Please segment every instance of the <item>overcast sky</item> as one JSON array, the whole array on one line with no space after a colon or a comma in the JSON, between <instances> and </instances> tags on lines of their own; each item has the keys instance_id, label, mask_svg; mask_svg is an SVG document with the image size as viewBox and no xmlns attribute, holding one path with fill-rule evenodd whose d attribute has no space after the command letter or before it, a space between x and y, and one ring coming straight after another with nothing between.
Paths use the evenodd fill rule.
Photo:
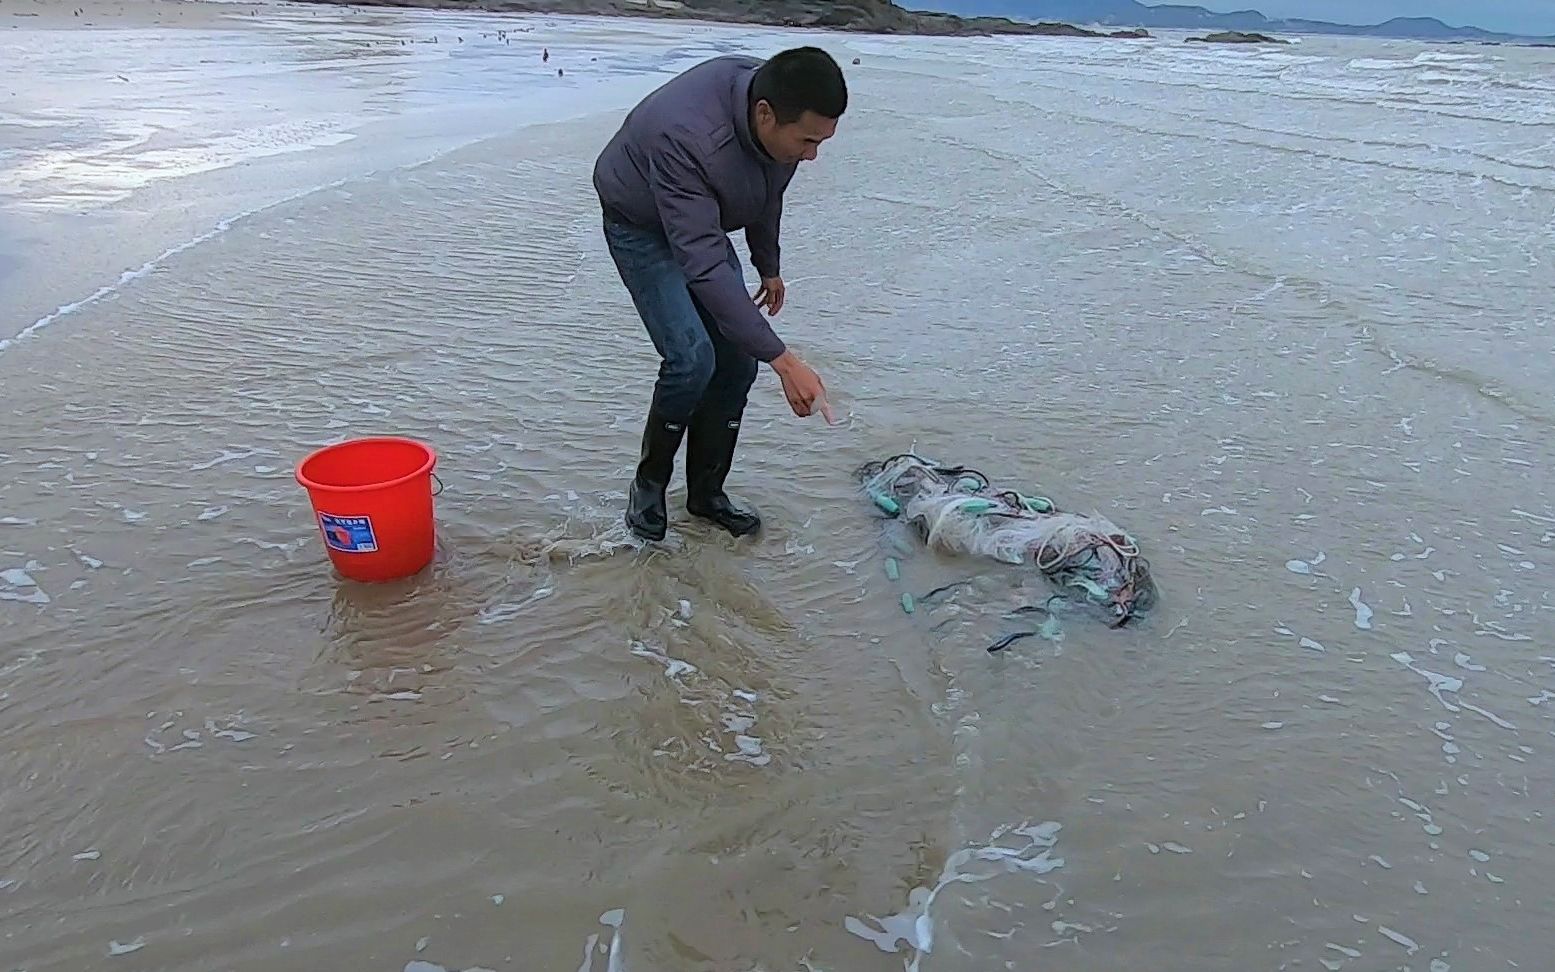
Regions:
<instances>
[{"instance_id":1,"label":"overcast sky","mask_svg":"<svg viewBox=\"0 0 1555 972\"><path fill-rule=\"evenodd\" d=\"M1397 16L1431 16L1454 25L1470 24L1488 29L1517 33L1555 35L1555 0L1178 0L1181 2L1196 3L1217 11L1256 9L1270 17L1302 17L1345 23L1377 23ZM1160 3L1166 0L1142 0L1147 3Z\"/></svg>"}]
</instances>

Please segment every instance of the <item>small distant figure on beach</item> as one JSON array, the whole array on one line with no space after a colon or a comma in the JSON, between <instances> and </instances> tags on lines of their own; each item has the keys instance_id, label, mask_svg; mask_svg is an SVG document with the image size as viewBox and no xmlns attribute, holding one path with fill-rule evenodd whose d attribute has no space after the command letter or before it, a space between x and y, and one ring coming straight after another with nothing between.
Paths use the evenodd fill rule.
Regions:
<instances>
[{"instance_id":1,"label":"small distant figure on beach","mask_svg":"<svg viewBox=\"0 0 1555 972\"><path fill-rule=\"evenodd\" d=\"M564 72L563 69L558 68L557 73L558 77L560 77L564 76Z\"/></svg>"},{"instance_id":2,"label":"small distant figure on beach","mask_svg":"<svg viewBox=\"0 0 1555 972\"><path fill-rule=\"evenodd\" d=\"M803 46L764 60L736 55L713 58L670 80L636 106L595 162L593 180L602 207L605 238L619 274L662 360L643 434L640 459L628 493L626 522L635 535L654 542L664 539L667 528L666 491L682 439L686 440L687 511L741 537L761 526L757 513L736 506L724 492L749 392L764 361L776 371L794 415L832 417L821 378L778 337L762 314L778 315L787 294L781 274L779 236L784 193L800 163L816 159L820 145L834 135L849 98L842 70L825 50ZM754 297L746 290L737 253L727 234L742 228L761 285Z\"/></svg>"},{"instance_id":3,"label":"small distant figure on beach","mask_svg":"<svg viewBox=\"0 0 1555 972\"><path fill-rule=\"evenodd\" d=\"M550 57L549 53L548 48L543 48L542 59L543 63L548 63Z\"/></svg>"}]
</instances>

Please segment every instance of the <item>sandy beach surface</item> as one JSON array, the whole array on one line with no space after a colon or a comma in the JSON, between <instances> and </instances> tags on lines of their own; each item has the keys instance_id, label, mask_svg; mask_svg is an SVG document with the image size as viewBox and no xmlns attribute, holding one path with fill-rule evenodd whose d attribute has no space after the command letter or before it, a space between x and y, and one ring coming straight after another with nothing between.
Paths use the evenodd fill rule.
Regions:
<instances>
[{"instance_id":1,"label":"sandy beach surface","mask_svg":"<svg viewBox=\"0 0 1555 972\"><path fill-rule=\"evenodd\" d=\"M875 38L632 21L243 4L0 2L0 780L0 969L33 972L628 970L1191 972L1256 969L1438 972L1544 968L1555 942L1548 809L1555 792L1555 502L1550 492L1555 110L1551 51L1309 39L1284 49L1208 49L1171 37L1124 42ZM826 376L842 425L794 421L769 374L756 386L731 490L764 512L764 535L740 543L688 521L676 482L672 537L656 550L630 543L619 520L656 361L604 249L588 168L626 107L677 69L723 51L764 52L820 42L847 64L855 103L836 140L796 179L785 218L786 338ZM1121 631L1064 610L1040 629L1019 611L1052 593L1032 571L931 555L857 494L858 465L913 448L1112 519L1137 537L1163 591L1154 615ZM416 436L439 450L438 559L420 578L368 588L332 576L293 464L317 445L378 432Z\"/></svg>"}]
</instances>

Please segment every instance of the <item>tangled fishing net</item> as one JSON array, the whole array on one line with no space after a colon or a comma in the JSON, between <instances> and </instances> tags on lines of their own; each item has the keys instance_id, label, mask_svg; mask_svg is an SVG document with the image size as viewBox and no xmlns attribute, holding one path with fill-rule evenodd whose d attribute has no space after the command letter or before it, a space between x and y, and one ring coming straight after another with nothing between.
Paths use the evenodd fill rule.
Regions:
<instances>
[{"instance_id":1,"label":"tangled fishing net","mask_svg":"<svg viewBox=\"0 0 1555 972\"><path fill-rule=\"evenodd\" d=\"M1103 516L1062 512L1047 499L993 488L986 476L972 469L947 466L910 454L864 465L858 475L871 499L887 514L913 525L929 546L949 553L983 556L1014 565L1032 565L1066 592L1075 592L1104 610L1112 627L1121 626L1153 603L1155 592L1148 564L1140 555L1137 543Z\"/></svg>"}]
</instances>

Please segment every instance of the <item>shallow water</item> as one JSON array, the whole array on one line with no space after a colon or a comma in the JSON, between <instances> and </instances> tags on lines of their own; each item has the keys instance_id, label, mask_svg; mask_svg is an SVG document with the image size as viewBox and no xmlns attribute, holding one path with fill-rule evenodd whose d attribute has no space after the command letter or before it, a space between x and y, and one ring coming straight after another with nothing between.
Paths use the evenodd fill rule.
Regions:
<instances>
[{"instance_id":1,"label":"shallow water","mask_svg":"<svg viewBox=\"0 0 1555 972\"><path fill-rule=\"evenodd\" d=\"M6 412L0 420L0 718L2 966L26 969L569 969L1540 969L1554 940L1548 895L1552 664L1549 277L1539 270L1553 215L1546 52L1317 41L1277 52L1196 50L1180 44L848 40L857 113L796 184L785 221L786 336L823 372L847 421L835 430L793 420L769 375L757 388L733 485L768 521L758 542L732 542L679 518L663 550L624 544L618 521L654 360L602 247L587 169L619 115L448 124L409 109L349 141L177 178L87 206L80 217L131 226L144 193L188 193L195 209L225 200L223 180L263 183L253 214L171 239L98 242L119 261L83 289L40 283L1 304L0 339L17 335L58 306L112 288L0 351ZM928 557L854 493L854 468L913 446L1110 518L1139 538L1163 593L1153 618L1118 632L1074 616L993 656L985 645L1026 625L1004 614L1047 593L1018 570ZM313 445L378 431L425 437L441 451L440 558L424 577L380 588L335 581L290 468ZM556 22L634 64L590 105L618 104L692 47L775 48L792 35ZM436 16L379 14L321 33L315 13L272 12L212 42L238 65L288 31L308 57L347 34L448 36ZM532 89L523 77L463 89L433 60L403 82L407 100L462 109ZM361 175L395 147L398 124L436 158ZM24 189L37 233L62 231L44 203L64 176ZM346 67L340 83L378 92L388 82Z\"/></svg>"}]
</instances>

